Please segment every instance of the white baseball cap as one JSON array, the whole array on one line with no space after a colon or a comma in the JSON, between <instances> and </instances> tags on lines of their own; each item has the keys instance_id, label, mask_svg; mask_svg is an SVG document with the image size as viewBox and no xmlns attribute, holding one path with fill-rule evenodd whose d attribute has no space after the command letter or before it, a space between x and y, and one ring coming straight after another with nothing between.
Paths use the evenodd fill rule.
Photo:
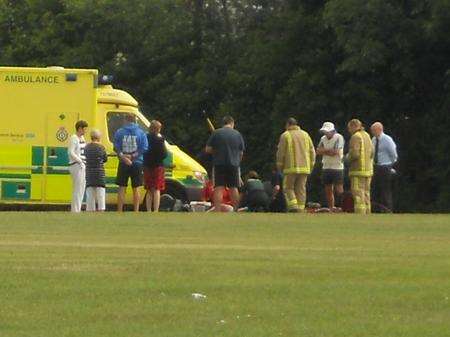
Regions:
<instances>
[{"instance_id":1,"label":"white baseball cap","mask_svg":"<svg viewBox=\"0 0 450 337\"><path fill-rule=\"evenodd\" d=\"M322 132L330 132L335 131L335 127L333 123L331 122L324 122L322 128L319 130Z\"/></svg>"}]
</instances>

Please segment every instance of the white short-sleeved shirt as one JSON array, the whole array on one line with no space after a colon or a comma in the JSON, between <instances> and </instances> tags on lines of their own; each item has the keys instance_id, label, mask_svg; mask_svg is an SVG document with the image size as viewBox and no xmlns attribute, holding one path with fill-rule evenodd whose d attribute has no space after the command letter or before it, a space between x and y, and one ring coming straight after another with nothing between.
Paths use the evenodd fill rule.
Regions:
<instances>
[{"instance_id":1,"label":"white short-sleeved shirt","mask_svg":"<svg viewBox=\"0 0 450 337\"><path fill-rule=\"evenodd\" d=\"M345 142L343 136L336 132L330 140L325 134L320 140L318 148L323 147L326 149L334 149L339 150L338 155L333 156L325 155L325 153L322 157L323 169L327 169L342 170L344 169L343 158L344 157L343 153Z\"/></svg>"},{"instance_id":2,"label":"white short-sleeved shirt","mask_svg":"<svg viewBox=\"0 0 450 337\"><path fill-rule=\"evenodd\" d=\"M75 134L74 133L69 140L68 151L69 160L69 164L71 165L75 163L81 163L86 161L86 159L84 151L86 144L85 140L83 136L79 137Z\"/></svg>"}]
</instances>

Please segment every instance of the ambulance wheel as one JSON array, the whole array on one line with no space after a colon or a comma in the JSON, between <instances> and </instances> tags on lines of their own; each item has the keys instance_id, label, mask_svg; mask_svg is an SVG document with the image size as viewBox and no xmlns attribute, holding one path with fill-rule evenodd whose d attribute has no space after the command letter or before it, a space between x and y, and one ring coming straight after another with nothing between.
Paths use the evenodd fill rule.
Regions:
<instances>
[{"instance_id":1,"label":"ambulance wheel","mask_svg":"<svg viewBox=\"0 0 450 337\"><path fill-rule=\"evenodd\" d=\"M171 196L172 198L177 199L182 201L183 203L188 201L186 193L184 187L172 182L166 182L166 189L160 193L163 194L167 194Z\"/></svg>"}]
</instances>

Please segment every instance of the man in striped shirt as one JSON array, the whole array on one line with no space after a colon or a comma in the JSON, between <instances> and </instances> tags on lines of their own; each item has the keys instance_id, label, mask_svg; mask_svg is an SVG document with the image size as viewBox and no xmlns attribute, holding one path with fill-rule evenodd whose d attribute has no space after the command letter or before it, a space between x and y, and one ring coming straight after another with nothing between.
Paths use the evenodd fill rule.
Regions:
<instances>
[{"instance_id":1,"label":"man in striped shirt","mask_svg":"<svg viewBox=\"0 0 450 337\"><path fill-rule=\"evenodd\" d=\"M80 120L75 125L76 132L69 140L68 150L69 164L69 170L72 180L72 193L71 212L80 213L85 190L85 159L84 151L86 144L84 137L88 126L87 121Z\"/></svg>"}]
</instances>

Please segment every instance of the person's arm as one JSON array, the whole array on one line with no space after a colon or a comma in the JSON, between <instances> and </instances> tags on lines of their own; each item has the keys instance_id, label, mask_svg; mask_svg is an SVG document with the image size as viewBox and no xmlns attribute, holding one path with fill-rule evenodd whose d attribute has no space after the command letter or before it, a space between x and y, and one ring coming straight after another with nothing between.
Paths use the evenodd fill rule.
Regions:
<instances>
[{"instance_id":1,"label":"person's arm","mask_svg":"<svg viewBox=\"0 0 450 337\"><path fill-rule=\"evenodd\" d=\"M316 150L316 155L321 155L334 156L338 154L338 153L339 152L334 149L325 149L323 142L323 139L321 139L318 146Z\"/></svg>"},{"instance_id":2,"label":"person's arm","mask_svg":"<svg viewBox=\"0 0 450 337\"><path fill-rule=\"evenodd\" d=\"M248 186L247 182L243 184L240 189L240 193L242 194L246 194L248 191Z\"/></svg>"},{"instance_id":3,"label":"person's arm","mask_svg":"<svg viewBox=\"0 0 450 337\"><path fill-rule=\"evenodd\" d=\"M275 199L281 189L281 182L282 184L280 177L278 173L275 173L272 178L271 180L272 188L272 199Z\"/></svg>"},{"instance_id":4,"label":"person's arm","mask_svg":"<svg viewBox=\"0 0 450 337\"><path fill-rule=\"evenodd\" d=\"M106 163L108 161L108 157L105 149L102 145L101 149L102 153L101 152L103 163Z\"/></svg>"},{"instance_id":5,"label":"person's arm","mask_svg":"<svg viewBox=\"0 0 450 337\"><path fill-rule=\"evenodd\" d=\"M308 138L310 153L309 152L310 160L310 170L312 171L315 164L316 156L315 148L314 147L314 143L313 143L311 138L308 134Z\"/></svg>"},{"instance_id":6,"label":"person's arm","mask_svg":"<svg viewBox=\"0 0 450 337\"><path fill-rule=\"evenodd\" d=\"M343 137L338 137L338 138L333 149L327 149L325 154L326 154L330 156L341 156L341 154L343 151L344 146L344 142Z\"/></svg>"},{"instance_id":7,"label":"person's arm","mask_svg":"<svg viewBox=\"0 0 450 337\"><path fill-rule=\"evenodd\" d=\"M392 164L395 164L398 160L398 155L396 145L392 138L388 138L388 154L392 162Z\"/></svg>"},{"instance_id":8,"label":"person's arm","mask_svg":"<svg viewBox=\"0 0 450 337\"><path fill-rule=\"evenodd\" d=\"M117 130L114 136L114 150L119 157L121 157L122 153L122 141L123 141L121 133L119 128L119 130Z\"/></svg>"},{"instance_id":9,"label":"person's arm","mask_svg":"<svg viewBox=\"0 0 450 337\"><path fill-rule=\"evenodd\" d=\"M242 161L245 149L245 143L243 138L241 134L240 136L240 157L241 161Z\"/></svg>"},{"instance_id":10,"label":"person's arm","mask_svg":"<svg viewBox=\"0 0 450 337\"><path fill-rule=\"evenodd\" d=\"M323 155L325 150L323 142L323 138L321 138L317 147L316 152L317 155Z\"/></svg>"},{"instance_id":11,"label":"person's arm","mask_svg":"<svg viewBox=\"0 0 450 337\"><path fill-rule=\"evenodd\" d=\"M278 145L276 156L276 162L277 168L280 172L283 169L284 165L285 158L286 144L285 136L281 135L280 138Z\"/></svg>"},{"instance_id":12,"label":"person's arm","mask_svg":"<svg viewBox=\"0 0 450 337\"><path fill-rule=\"evenodd\" d=\"M132 165L131 156L129 155L122 154L123 136L120 128L119 130L117 130L114 136L114 150L116 153L119 159L120 160L124 163L128 165Z\"/></svg>"},{"instance_id":13,"label":"person's arm","mask_svg":"<svg viewBox=\"0 0 450 337\"><path fill-rule=\"evenodd\" d=\"M166 144L166 142L163 136L162 141L162 148L163 146L162 159L163 159L167 158L168 154L168 150Z\"/></svg>"},{"instance_id":14,"label":"person's arm","mask_svg":"<svg viewBox=\"0 0 450 337\"><path fill-rule=\"evenodd\" d=\"M143 131L141 133L140 131L137 140L137 150L132 156L133 159L138 158L144 154L149 148L147 136Z\"/></svg>"},{"instance_id":15,"label":"person's arm","mask_svg":"<svg viewBox=\"0 0 450 337\"><path fill-rule=\"evenodd\" d=\"M209 154L213 154L214 150L215 134L215 132L213 132L213 133L209 138L206 145L205 150L205 152Z\"/></svg>"},{"instance_id":16,"label":"person's arm","mask_svg":"<svg viewBox=\"0 0 450 337\"><path fill-rule=\"evenodd\" d=\"M69 158L72 158L76 162L80 164L83 164L83 161L81 157L75 152L78 142L79 142L76 136L72 136L70 139L68 147L68 150Z\"/></svg>"},{"instance_id":17,"label":"person's arm","mask_svg":"<svg viewBox=\"0 0 450 337\"><path fill-rule=\"evenodd\" d=\"M344 137L342 136L341 136L339 141L338 152L338 156L340 160L343 160L344 155L345 141Z\"/></svg>"},{"instance_id":18,"label":"person's arm","mask_svg":"<svg viewBox=\"0 0 450 337\"><path fill-rule=\"evenodd\" d=\"M272 198L275 198L278 194L280 192L281 186L279 185L274 185L272 189Z\"/></svg>"},{"instance_id":19,"label":"person's arm","mask_svg":"<svg viewBox=\"0 0 450 337\"><path fill-rule=\"evenodd\" d=\"M340 156L341 153L343 149L343 140L339 137L337 141L336 142L335 147L332 149L323 149L322 153L323 155L332 156Z\"/></svg>"},{"instance_id":20,"label":"person's arm","mask_svg":"<svg viewBox=\"0 0 450 337\"><path fill-rule=\"evenodd\" d=\"M353 135L350 140L349 148L348 159L350 161L354 161L359 159L360 158L360 154L362 138L358 136L354 135Z\"/></svg>"},{"instance_id":21,"label":"person's arm","mask_svg":"<svg viewBox=\"0 0 450 337\"><path fill-rule=\"evenodd\" d=\"M139 156L143 155L146 151L150 150L149 145L148 139L146 134L143 131L140 136L140 146L138 146L138 148Z\"/></svg>"},{"instance_id":22,"label":"person's arm","mask_svg":"<svg viewBox=\"0 0 450 337\"><path fill-rule=\"evenodd\" d=\"M372 150L373 156L375 156L376 144L376 137L372 137L371 141L372 145Z\"/></svg>"},{"instance_id":23,"label":"person's arm","mask_svg":"<svg viewBox=\"0 0 450 337\"><path fill-rule=\"evenodd\" d=\"M319 152L318 150L317 154L319 155L322 154L320 155L335 156L337 153L338 152L334 149L327 149L321 148L323 149L317 149L322 151Z\"/></svg>"},{"instance_id":24,"label":"person's arm","mask_svg":"<svg viewBox=\"0 0 450 337\"><path fill-rule=\"evenodd\" d=\"M370 144L371 142L370 151L370 159L373 160L374 160L375 154L375 146L371 140Z\"/></svg>"}]
</instances>

